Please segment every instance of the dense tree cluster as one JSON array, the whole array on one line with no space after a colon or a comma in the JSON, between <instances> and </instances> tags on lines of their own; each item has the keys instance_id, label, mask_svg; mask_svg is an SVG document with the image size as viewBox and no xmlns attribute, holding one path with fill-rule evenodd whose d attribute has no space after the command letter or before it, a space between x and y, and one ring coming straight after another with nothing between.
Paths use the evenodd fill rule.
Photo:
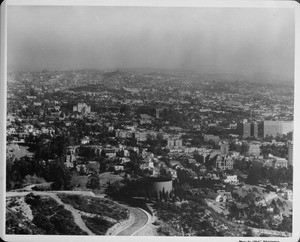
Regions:
<instances>
[{"instance_id":1,"label":"dense tree cluster","mask_svg":"<svg viewBox=\"0 0 300 242\"><path fill-rule=\"evenodd\" d=\"M194 202L190 201L188 202L184 202L179 205L169 202L161 204L161 203L156 206L157 212L157 216L163 221L170 225L175 226L176 230L181 232L181 235L185 235L208 236L221 236L225 235L212 225L212 223L207 219L205 209L201 204Z\"/></svg>"},{"instance_id":2,"label":"dense tree cluster","mask_svg":"<svg viewBox=\"0 0 300 242\"><path fill-rule=\"evenodd\" d=\"M54 160L50 162L37 162L31 158L27 157L24 157L19 160L15 160L12 162L8 160L7 162L6 177L6 186L7 190L20 188L23 184L27 185L28 179L28 175L33 176L40 178L35 180L38 184L43 179L48 182L52 182L52 189L57 190L62 190L60 189L68 190L72 188L70 183L71 179L71 171L58 159Z\"/></svg>"},{"instance_id":3,"label":"dense tree cluster","mask_svg":"<svg viewBox=\"0 0 300 242\"><path fill-rule=\"evenodd\" d=\"M68 143L68 139L66 137L58 135L53 137L45 135L42 135L38 137L33 136L29 136L26 141L29 146L29 151L34 153L34 157L28 157L26 156L19 159L15 159L14 157L7 157L6 182L7 188L8 190L13 189L20 188L23 183L24 178L28 175L35 176L42 178L49 182L53 182L52 188L56 190L65 189L70 189L71 171L64 164L64 157L66 153Z\"/></svg>"},{"instance_id":4,"label":"dense tree cluster","mask_svg":"<svg viewBox=\"0 0 300 242\"><path fill-rule=\"evenodd\" d=\"M293 179L293 169L292 167L284 168L277 168L264 166L259 162L253 162L248 171L248 176L246 180L246 182L252 185L256 185L260 183L265 183L269 182L273 184L274 185L278 185L282 183L292 183Z\"/></svg>"},{"instance_id":5,"label":"dense tree cluster","mask_svg":"<svg viewBox=\"0 0 300 242\"><path fill-rule=\"evenodd\" d=\"M89 177L88 181L86 185L86 187L94 190L99 189L100 189L100 179L98 173L94 172L93 173L89 175Z\"/></svg>"},{"instance_id":6,"label":"dense tree cluster","mask_svg":"<svg viewBox=\"0 0 300 242\"><path fill-rule=\"evenodd\" d=\"M260 146L261 151L261 155L265 156L265 157L269 155L270 154L274 156L280 157L283 158L287 158L288 153L288 149L287 145L281 146L277 146L274 144L270 145L264 145Z\"/></svg>"},{"instance_id":7,"label":"dense tree cluster","mask_svg":"<svg viewBox=\"0 0 300 242\"><path fill-rule=\"evenodd\" d=\"M236 151L243 155L247 154L249 150L249 144L245 142L244 142L241 144L236 144L236 142L232 141L229 143L229 147L230 151Z\"/></svg>"}]
</instances>

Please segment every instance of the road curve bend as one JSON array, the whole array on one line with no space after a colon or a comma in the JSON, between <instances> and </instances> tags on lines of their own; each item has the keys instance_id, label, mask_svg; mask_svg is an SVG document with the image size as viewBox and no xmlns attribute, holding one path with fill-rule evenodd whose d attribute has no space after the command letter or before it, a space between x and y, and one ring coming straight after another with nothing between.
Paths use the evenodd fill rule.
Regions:
<instances>
[{"instance_id":1,"label":"road curve bend","mask_svg":"<svg viewBox=\"0 0 300 242\"><path fill-rule=\"evenodd\" d=\"M129 226L118 233L117 236L131 236L135 234L135 233L139 231L145 226L146 226L149 220L149 218L146 212L143 210L139 208L133 207L127 207L130 211L132 214L134 218L134 222Z\"/></svg>"}]
</instances>

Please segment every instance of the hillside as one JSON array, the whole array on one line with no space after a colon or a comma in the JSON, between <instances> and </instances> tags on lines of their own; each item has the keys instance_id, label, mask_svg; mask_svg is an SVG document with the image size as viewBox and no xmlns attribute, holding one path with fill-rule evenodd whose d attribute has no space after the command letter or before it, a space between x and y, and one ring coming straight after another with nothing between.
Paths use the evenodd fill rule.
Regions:
<instances>
[{"instance_id":1,"label":"hillside","mask_svg":"<svg viewBox=\"0 0 300 242\"><path fill-rule=\"evenodd\" d=\"M129 211L115 203L106 199L80 195L47 193L35 192L36 193L21 194L6 198L6 234L22 234L75 235L105 235L109 228L113 227L117 223L129 218Z\"/></svg>"}]
</instances>

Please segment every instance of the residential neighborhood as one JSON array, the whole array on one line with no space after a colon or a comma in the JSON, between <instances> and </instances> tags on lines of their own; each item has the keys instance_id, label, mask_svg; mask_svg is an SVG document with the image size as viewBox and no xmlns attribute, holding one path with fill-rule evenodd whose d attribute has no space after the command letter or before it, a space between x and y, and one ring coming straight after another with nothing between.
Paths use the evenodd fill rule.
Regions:
<instances>
[{"instance_id":1,"label":"residential neighborhood","mask_svg":"<svg viewBox=\"0 0 300 242\"><path fill-rule=\"evenodd\" d=\"M7 191L19 189L30 184L23 179L34 176L52 185L47 189L64 190L91 191L113 197L143 197L147 203L154 203L153 207L154 211L160 211L159 204L173 204L198 200L205 209L221 217L233 226L238 225L239 232L234 233L225 226L222 230L208 233L240 236L246 232L246 228L256 228L287 232L291 232L293 185L293 87L267 84L268 88L263 84L243 82L209 82L194 75L183 75L170 72L143 74L127 70L119 70L112 72L101 72L97 71L10 73L8 83L7 148ZM176 222L183 230L182 234L198 234L197 229L185 230L181 220ZM177 235L172 233L172 223L166 222L168 226L161 233ZM102 86L101 90L95 88L98 81L97 87ZM152 185L159 181L161 185ZM84 77L84 82L77 81ZM172 181L168 186L163 184Z\"/></svg>"},{"instance_id":2,"label":"residential neighborhood","mask_svg":"<svg viewBox=\"0 0 300 242\"><path fill-rule=\"evenodd\" d=\"M3 165L4 200L1 217L4 221L0 236L3 241L54 240L101 240L122 239L126 236L138 236L130 239L168 239L223 240L237 242L266 242L297 241L300 236L297 226L298 188L295 183L298 174L297 147L297 76L297 30L299 25L298 5L293 1L213 1L117 1L53 1L28 3L20 0L6 0L1 5L1 31L3 42L1 51L2 97L4 137L2 153L6 160Z\"/></svg>"}]
</instances>

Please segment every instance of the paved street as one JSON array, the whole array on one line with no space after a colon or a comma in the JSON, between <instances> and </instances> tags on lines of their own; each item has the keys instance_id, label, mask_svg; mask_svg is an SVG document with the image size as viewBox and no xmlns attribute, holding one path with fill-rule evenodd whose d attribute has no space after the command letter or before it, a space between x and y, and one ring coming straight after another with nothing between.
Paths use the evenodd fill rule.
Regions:
<instances>
[{"instance_id":1,"label":"paved street","mask_svg":"<svg viewBox=\"0 0 300 242\"><path fill-rule=\"evenodd\" d=\"M134 216L135 220L133 224L123 230L116 235L123 236L128 236L132 235L147 224L148 218L146 213L141 210L140 209L131 207L130 210Z\"/></svg>"}]
</instances>

